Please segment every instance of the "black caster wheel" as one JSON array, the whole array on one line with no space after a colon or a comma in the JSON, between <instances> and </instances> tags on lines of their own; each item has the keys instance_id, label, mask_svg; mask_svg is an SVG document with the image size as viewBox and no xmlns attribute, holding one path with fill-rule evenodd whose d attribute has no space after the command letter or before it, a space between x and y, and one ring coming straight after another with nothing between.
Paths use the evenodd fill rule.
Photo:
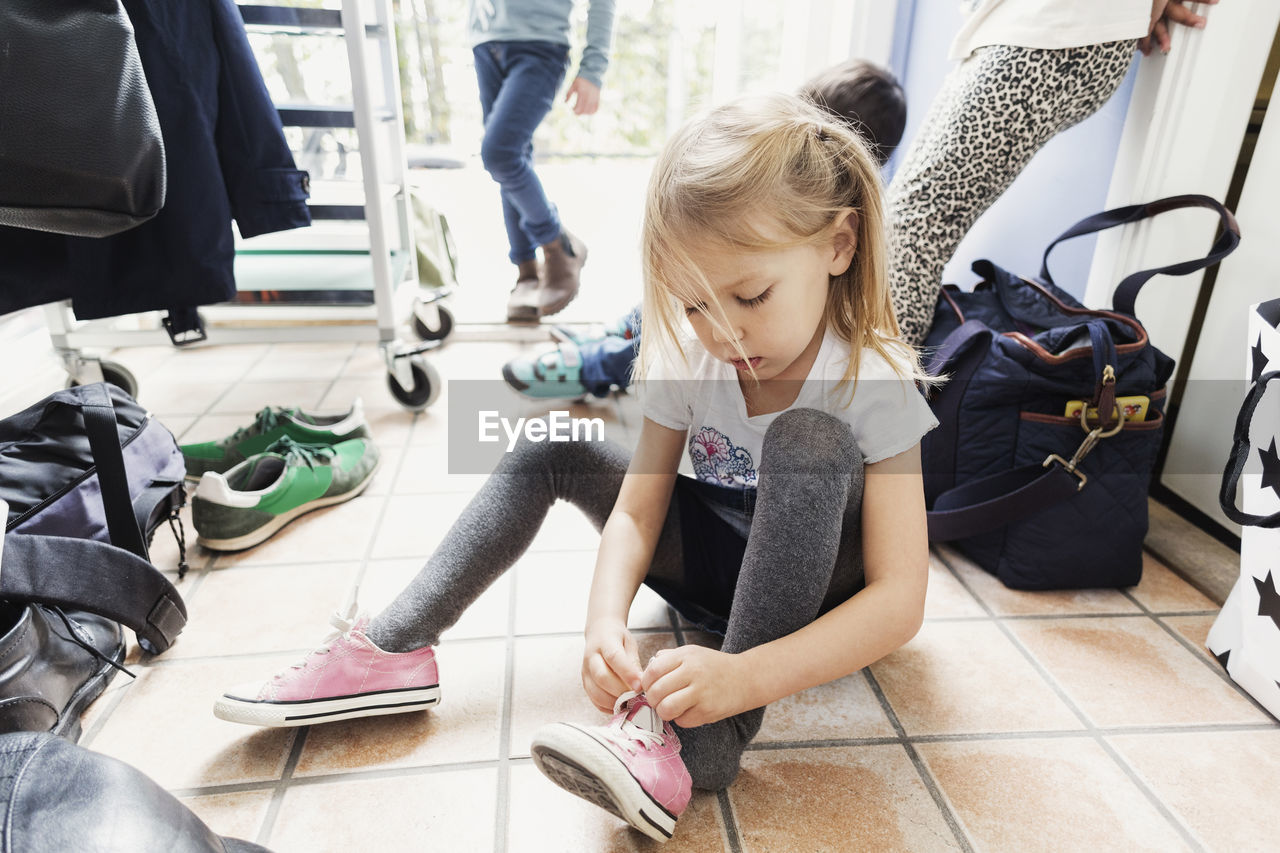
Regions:
<instances>
[{"instance_id":1,"label":"black caster wheel","mask_svg":"<svg viewBox=\"0 0 1280 853\"><path fill-rule=\"evenodd\" d=\"M435 329L430 328L423 320L419 314L415 311L412 317L412 326L416 335L423 341L442 341L453 331L454 321L450 312L442 306L438 306L437 310L439 317L439 327Z\"/></svg>"},{"instance_id":2,"label":"black caster wheel","mask_svg":"<svg viewBox=\"0 0 1280 853\"><path fill-rule=\"evenodd\" d=\"M412 411L421 411L427 408L437 399L442 388L442 381L438 372L424 359L419 356L408 356L413 379L412 387L405 389L393 373L388 373L388 387L393 397L404 407Z\"/></svg>"},{"instance_id":3,"label":"black caster wheel","mask_svg":"<svg viewBox=\"0 0 1280 853\"><path fill-rule=\"evenodd\" d=\"M131 396L136 398L138 389L138 382L135 376L125 367L119 363L102 359L100 366L105 382L116 386L123 390ZM78 387L81 383L73 377L68 379L66 387Z\"/></svg>"}]
</instances>

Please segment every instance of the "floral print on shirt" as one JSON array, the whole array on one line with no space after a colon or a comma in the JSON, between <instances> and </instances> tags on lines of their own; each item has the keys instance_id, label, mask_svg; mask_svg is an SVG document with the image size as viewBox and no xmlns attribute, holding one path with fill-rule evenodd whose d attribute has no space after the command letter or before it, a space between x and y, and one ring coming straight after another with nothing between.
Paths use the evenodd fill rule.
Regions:
<instances>
[{"instance_id":1,"label":"floral print on shirt","mask_svg":"<svg viewBox=\"0 0 1280 853\"><path fill-rule=\"evenodd\" d=\"M691 435L688 446L691 461L696 477L704 481L727 486L753 486L757 484L758 475L750 451L733 444L730 439L712 427L703 426Z\"/></svg>"}]
</instances>

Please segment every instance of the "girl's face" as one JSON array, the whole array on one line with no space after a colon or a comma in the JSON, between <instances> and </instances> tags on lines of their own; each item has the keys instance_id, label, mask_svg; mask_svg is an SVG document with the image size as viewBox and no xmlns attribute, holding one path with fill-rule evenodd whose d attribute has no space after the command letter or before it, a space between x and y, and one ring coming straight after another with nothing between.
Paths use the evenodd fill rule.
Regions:
<instances>
[{"instance_id":1,"label":"girl's face","mask_svg":"<svg viewBox=\"0 0 1280 853\"><path fill-rule=\"evenodd\" d=\"M852 215L848 215L823 243L757 251L709 247L699 250L700 268L712 287L729 323L728 333L716 327L706 312L716 313L714 307L685 305L693 330L704 347L713 356L734 365L743 377L750 378L752 368L760 381L805 379L821 344L830 276L842 274L851 263L856 240ZM748 358L744 360L734 345L735 339Z\"/></svg>"}]
</instances>

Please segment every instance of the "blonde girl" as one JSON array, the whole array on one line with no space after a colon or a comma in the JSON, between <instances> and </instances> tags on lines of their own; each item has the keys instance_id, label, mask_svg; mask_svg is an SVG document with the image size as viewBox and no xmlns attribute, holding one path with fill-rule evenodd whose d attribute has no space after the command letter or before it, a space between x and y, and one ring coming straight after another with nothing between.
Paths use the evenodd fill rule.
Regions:
<instances>
[{"instance_id":1,"label":"blonde girl","mask_svg":"<svg viewBox=\"0 0 1280 853\"><path fill-rule=\"evenodd\" d=\"M434 645L470 602L522 555L557 497L578 505L602 532L588 607L581 681L593 704L614 716L602 726L555 722L538 731L530 750L547 777L659 840L669 838L694 786L716 790L729 786L770 702L857 671L908 641L920 627L927 576L927 541L918 444L935 422L914 384L922 379L913 351L899 342L886 282L881 190L877 166L855 133L797 98L781 95L732 102L687 125L666 145L649 184L644 224L645 320L637 383L645 419L635 454L606 443L523 443L504 459L409 587L382 614L355 619L305 661L270 681L228 691L214 709L219 716L263 726L412 710L439 700ZM626 619L641 582L653 588L685 617L724 637L719 649L686 644L641 661ZM686 449L695 477L676 473Z\"/></svg>"}]
</instances>

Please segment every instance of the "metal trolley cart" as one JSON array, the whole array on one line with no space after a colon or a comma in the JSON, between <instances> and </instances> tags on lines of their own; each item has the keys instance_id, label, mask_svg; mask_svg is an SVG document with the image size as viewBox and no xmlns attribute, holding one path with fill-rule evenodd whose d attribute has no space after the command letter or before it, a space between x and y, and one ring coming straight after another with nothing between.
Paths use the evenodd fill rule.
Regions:
<instances>
[{"instance_id":1,"label":"metal trolley cart","mask_svg":"<svg viewBox=\"0 0 1280 853\"><path fill-rule=\"evenodd\" d=\"M413 223L391 0L341 0L341 10L240 4L241 13L250 34L326 35L343 39L352 89L351 107L276 104L284 126L314 129L352 128L358 138L360 182L313 182L311 206L314 228L239 241L236 256L237 303L200 309L217 343L264 343L316 341L376 341L386 364L388 391L409 410L423 410L438 398L443 380L423 354L440 344L453 328L453 319L439 301L449 289L427 292L418 288ZM158 326L129 330L110 320L75 321L68 301L44 306L52 343L74 384L106 379L136 394L137 381L123 364L86 355L82 347L108 348L170 342L170 336ZM409 343L397 337L397 317L406 315L421 341ZM283 310L286 305L298 321L289 324L269 319ZM202 332L190 340L172 339L178 346L203 345L206 338ZM308 243L295 235L336 227ZM382 80L377 99L371 75ZM373 19L366 24L365 8L372 6ZM310 277L298 275L299 268L311 271Z\"/></svg>"}]
</instances>

